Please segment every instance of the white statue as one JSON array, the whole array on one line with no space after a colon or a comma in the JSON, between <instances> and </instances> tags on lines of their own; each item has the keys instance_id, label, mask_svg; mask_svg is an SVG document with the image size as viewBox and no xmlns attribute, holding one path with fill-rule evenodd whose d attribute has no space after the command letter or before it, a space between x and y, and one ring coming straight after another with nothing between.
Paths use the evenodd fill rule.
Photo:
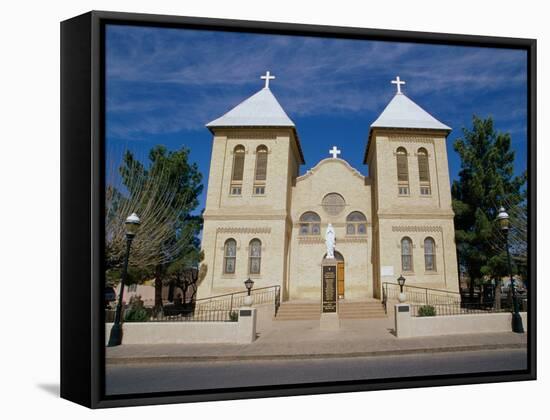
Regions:
<instances>
[{"instance_id":1,"label":"white statue","mask_svg":"<svg viewBox=\"0 0 550 420\"><path fill-rule=\"evenodd\" d=\"M326 231L325 240L327 250L327 254L326 258L329 259L333 259L334 257L335 241L335 232L333 226L329 223Z\"/></svg>"}]
</instances>

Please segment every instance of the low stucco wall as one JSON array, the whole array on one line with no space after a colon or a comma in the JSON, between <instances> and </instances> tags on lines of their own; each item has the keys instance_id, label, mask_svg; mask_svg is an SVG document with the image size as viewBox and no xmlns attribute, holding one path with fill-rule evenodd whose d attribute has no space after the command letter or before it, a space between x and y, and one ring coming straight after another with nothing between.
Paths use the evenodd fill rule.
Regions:
<instances>
[{"instance_id":1,"label":"low stucco wall","mask_svg":"<svg viewBox=\"0 0 550 420\"><path fill-rule=\"evenodd\" d=\"M179 344L202 343L252 343L256 338L256 321L257 313L255 308L241 308L239 312L239 320L235 322L127 322L123 324L123 335L122 344ZM107 345L113 323L105 323L105 337ZM243 311L250 311L250 316L242 316Z\"/></svg>"},{"instance_id":2,"label":"low stucco wall","mask_svg":"<svg viewBox=\"0 0 550 420\"><path fill-rule=\"evenodd\" d=\"M408 311L399 311L398 307L409 306L407 305L396 305L395 316L395 321L396 333L399 338L404 337L417 337L456 334L488 333L505 332L511 331L512 313L471 314L448 316L418 317L412 317ZM523 322L524 330L527 331L527 312L520 313Z\"/></svg>"}]
</instances>

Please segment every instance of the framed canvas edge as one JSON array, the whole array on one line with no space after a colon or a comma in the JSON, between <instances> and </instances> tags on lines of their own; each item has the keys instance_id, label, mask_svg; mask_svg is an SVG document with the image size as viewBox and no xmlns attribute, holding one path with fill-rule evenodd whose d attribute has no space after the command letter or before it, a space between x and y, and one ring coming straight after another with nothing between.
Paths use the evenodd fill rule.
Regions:
<instances>
[{"instance_id":1,"label":"framed canvas edge","mask_svg":"<svg viewBox=\"0 0 550 420\"><path fill-rule=\"evenodd\" d=\"M90 339L90 360L83 361L90 369L90 383L82 386L89 392L89 399L76 400L69 395L63 395L63 383L61 388L63 397L91 408L96 408L254 398L394 389L532 380L536 378L536 153L536 40L527 38L513 38L344 27L174 16L100 11L93 11L80 16L90 20L90 73L90 136L87 143L91 164L90 205L91 229L89 239L90 254L92 259L88 278L82 277L82 287L89 287L89 304L90 324L80 329L82 338L87 334ZM395 41L525 49L528 55L528 170L530 175L528 184L529 210L529 263L532 279L529 290L528 347L528 367L526 371L483 374L387 379L376 381L343 382L204 391L147 394L143 395L105 396L103 383L105 363L103 350L104 332L100 300L103 288L101 272L102 268L103 238L102 214L105 160L103 146L104 134L102 130L104 80L102 80L103 26L108 23L169 27L192 27L206 29L350 38L354 37ZM62 104L61 115L62 125L65 111ZM74 18L61 23L64 25Z\"/></svg>"},{"instance_id":2,"label":"framed canvas edge","mask_svg":"<svg viewBox=\"0 0 550 420\"><path fill-rule=\"evenodd\" d=\"M92 181L90 177L92 172L90 147L91 143L91 72L91 12L74 18L61 24L60 33L60 187L61 230L60 243L61 258L60 265L61 280L60 295L61 330L60 339L60 397L88 406L92 405L92 376L95 369L92 365L94 346L91 334L92 318L91 291L97 284L91 276L90 270L93 264L91 252L92 245L91 228L91 201Z\"/></svg>"}]
</instances>

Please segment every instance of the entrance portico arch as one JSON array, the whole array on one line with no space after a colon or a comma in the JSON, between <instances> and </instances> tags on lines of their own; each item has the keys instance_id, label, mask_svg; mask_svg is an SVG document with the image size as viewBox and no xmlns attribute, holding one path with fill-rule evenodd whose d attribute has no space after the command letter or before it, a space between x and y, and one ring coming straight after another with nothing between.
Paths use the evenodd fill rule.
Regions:
<instances>
[{"instance_id":1,"label":"entrance portico arch","mask_svg":"<svg viewBox=\"0 0 550 420\"><path fill-rule=\"evenodd\" d=\"M334 259L337 264L337 289L338 299L343 299L345 296L345 263L343 255L339 251L334 251ZM326 261L326 253L323 258L323 261Z\"/></svg>"}]
</instances>

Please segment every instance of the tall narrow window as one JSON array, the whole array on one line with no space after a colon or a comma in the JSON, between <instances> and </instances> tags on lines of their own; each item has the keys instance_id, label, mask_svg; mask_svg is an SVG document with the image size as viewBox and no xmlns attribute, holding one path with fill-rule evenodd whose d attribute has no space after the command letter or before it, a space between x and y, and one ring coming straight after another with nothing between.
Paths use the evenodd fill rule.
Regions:
<instances>
[{"instance_id":1,"label":"tall narrow window","mask_svg":"<svg viewBox=\"0 0 550 420\"><path fill-rule=\"evenodd\" d=\"M419 176L420 186L420 195L430 195L431 191L428 155L427 150L423 148L420 148L417 153L418 157Z\"/></svg>"},{"instance_id":2,"label":"tall narrow window","mask_svg":"<svg viewBox=\"0 0 550 420\"><path fill-rule=\"evenodd\" d=\"M233 155L233 165L230 192L231 195L242 195L242 186L244 170L245 150L244 146L239 145L235 147Z\"/></svg>"},{"instance_id":3,"label":"tall narrow window","mask_svg":"<svg viewBox=\"0 0 550 420\"><path fill-rule=\"evenodd\" d=\"M300 217L299 232L300 235L320 235L320 223L321 219L320 219L319 215L313 212L306 212Z\"/></svg>"},{"instance_id":4,"label":"tall narrow window","mask_svg":"<svg viewBox=\"0 0 550 420\"><path fill-rule=\"evenodd\" d=\"M362 212L354 211L347 216L346 221L346 235L366 235L366 218Z\"/></svg>"},{"instance_id":5,"label":"tall narrow window","mask_svg":"<svg viewBox=\"0 0 550 420\"><path fill-rule=\"evenodd\" d=\"M267 170L268 150L266 146L262 145L257 147L256 154L256 163L254 184L253 191L255 195L261 195L265 194L265 186L267 175Z\"/></svg>"},{"instance_id":6,"label":"tall narrow window","mask_svg":"<svg viewBox=\"0 0 550 420\"><path fill-rule=\"evenodd\" d=\"M236 266L236 241L233 239L229 239L225 241L224 250L224 274L234 274Z\"/></svg>"},{"instance_id":7,"label":"tall narrow window","mask_svg":"<svg viewBox=\"0 0 550 420\"><path fill-rule=\"evenodd\" d=\"M258 239L253 239L249 245L249 274L260 274L261 270L261 241Z\"/></svg>"},{"instance_id":8,"label":"tall narrow window","mask_svg":"<svg viewBox=\"0 0 550 420\"><path fill-rule=\"evenodd\" d=\"M400 147L396 150L397 169L398 187L398 191L399 195L409 195L409 183L408 164L408 160L406 148Z\"/></svg>"},{"instance_id":9,"label":"tall narrow window","mask_svg":"<svg viewBox=\"0 0 550 420\"><path fill-rule=\"evenodd\" d=\"M435 245L435 241L429 237L424 240L425 271L436 271L436 264Z\"/></svg>"},{"instance_id":10,"label":"tall narrow window","mask_svg":"<svg viewBox=\"0 0 550 420\"><path fill-rule=\"evenodd\" d=\"M401 251L402 271L407 272L413 272L413 264L412 243L412 239L406 237L401 240Z\"/></svg>"}]
</instances>

